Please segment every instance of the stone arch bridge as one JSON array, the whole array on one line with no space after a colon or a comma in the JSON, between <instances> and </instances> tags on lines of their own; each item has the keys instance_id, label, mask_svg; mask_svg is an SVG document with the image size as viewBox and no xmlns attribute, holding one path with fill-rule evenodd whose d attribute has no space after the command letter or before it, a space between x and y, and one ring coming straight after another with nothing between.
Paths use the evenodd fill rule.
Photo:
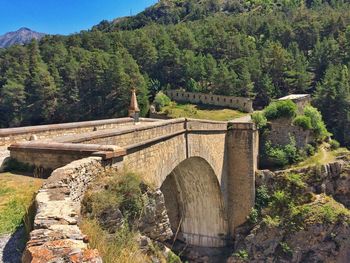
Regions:
<instances>
[{"instance_id":1,"label":"stone arch bridge","mask_svg":"<svg viewBox=\"0 0 350 263\"><path fill-rule=\"evenodd\" d=\"M139 172L147 182L159 188L163 192L170 222L174 231L179 230L179 238L192 245L206 247L223 247L233 236L235 228L245 222L246 218L254 204L255 184L254 174L257 166L258 144L258 133L253 123L242 121L220 122L190 119L179 119L165 120L141 119L136 126L131 118L107 120L5 129L0 129L0 149L5 156L9 155L11 159L33 168L36 176L52 176L47 180L49 184L67 174L73 175L69 182L82 178L66 195L72 203L79 201L86 186L83 182L88 181L89 167L71 169L72 165L79 160L88 158L99 161L99 167L110 166L120 168L124 167ZM36 218L36 229L43 228L41 218L44 208L40 207L41 200L52 200L46 196L52 187L46 186L38 195L39 211ZM48 225L57 224L55 217L51 215Z\"/></svg>"}]
</instances>

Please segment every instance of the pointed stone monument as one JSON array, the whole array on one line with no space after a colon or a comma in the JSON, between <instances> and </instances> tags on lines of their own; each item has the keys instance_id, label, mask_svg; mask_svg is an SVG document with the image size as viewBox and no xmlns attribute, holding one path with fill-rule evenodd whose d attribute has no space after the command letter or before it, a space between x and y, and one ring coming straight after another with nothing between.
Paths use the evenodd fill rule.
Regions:
<instances>
[{"instance_id":1,"label":"pointed stone monument","mask_svg":"<svg viewBox=\"0 0 350 263\"><path fill-rule=\"evenodd\" d=\"M136 89L134 88L132 88L131 91L131 100L128 113L129 113L129 117L133 118L135 124L139 122L139 118L140 110L138 104L136 93Z\"/></svg>"}]
</instances>

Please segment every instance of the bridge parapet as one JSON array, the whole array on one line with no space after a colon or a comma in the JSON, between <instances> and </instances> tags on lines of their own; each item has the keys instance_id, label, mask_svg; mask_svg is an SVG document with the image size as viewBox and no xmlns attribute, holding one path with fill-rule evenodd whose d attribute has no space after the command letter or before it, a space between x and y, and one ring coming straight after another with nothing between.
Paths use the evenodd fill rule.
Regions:
<instances>
[{"instance_id":1,"label":"bridge parapet","mask_svg":"<svg viewBox=\"0 0 350 263\"><path fill-rule=\"evenodd\" d=\"M33 126L14 128L10 128L0 129L0 147L4 146L8 146L14 143L25 141L29 141L32 135L36 135L37 139L43 140L51 140L51 139L59 136L86 133L100 130L113 129L118 128L129 125L132 125L134 119L130 118L118 118L116 119L111 119L79 122L58 124ZM154 122L158 120L141 118L140 121L144 123Z\"/></svg>"}]
</instances>

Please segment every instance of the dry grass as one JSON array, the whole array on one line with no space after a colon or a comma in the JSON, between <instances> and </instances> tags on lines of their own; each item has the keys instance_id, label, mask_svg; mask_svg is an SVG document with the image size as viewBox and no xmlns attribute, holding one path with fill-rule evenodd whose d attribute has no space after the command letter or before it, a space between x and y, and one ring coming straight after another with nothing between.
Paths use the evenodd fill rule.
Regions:
<instances>
[{"instance_id":1,"label":"dry grass","mask_svg":"<svg viewBox=\"0 0 350 263\"><path fill-rule=\"evenodd\" d=\"M105 263L113 263L117 262L124 263L142 263L151 262L150 258L145 254L141 252L135 239L135 234L128 230L124 230L118 231L118 234L112 236L105 232L99 225L95 220L85 219L81 223L80 227L84 234L86 234L89 238L89 246L92 248L98 249Z\"/></svg>"},{"instance_id":2,"label":"dry grass","mask_svg":"<svg viewBox=\"0 0 350 263\"><path fill-rule=\"evenodd\" d=\"M320 165L330 163L335 161L337 156L348 153L350 152L344 148L340 148L336 150L329 150L329 146L327 143L323 143L325 144L321 145L315 155L309 157L303 161L297 164L292 166L292 168L301 168L315 165L316 164Z\"/></svg>"},{"instance_id":3,"label":"dry grass","mask_svg":"<svg viewBox=\"0 0 350 263\"><path fill-rule=\"evenodd\" d=\"M164 107L161 112L167 113L169 117L176 118L184 117L187 118L203 119L221 121L226 121L234 119L244 116L248 114L242 112L230 109L225 109L206 106L199 105L185 104L176 104L174 103L169 106Z\"/></svg>"},{"instance_id":4,"label":"dry grass","mask_svg":"<svg viewBox=\"0 0 350 263\"><path fill-rule=\"evenodd\" d=\"M23 224L28 228L30 228L30 220L25 220L25 215L32 213L32 207L34 194L38 191L42 184L43 180L23 175L10 173L0 173L0 234L9 233L14 232L17 228Z\"/></svg>"}]
</instances>

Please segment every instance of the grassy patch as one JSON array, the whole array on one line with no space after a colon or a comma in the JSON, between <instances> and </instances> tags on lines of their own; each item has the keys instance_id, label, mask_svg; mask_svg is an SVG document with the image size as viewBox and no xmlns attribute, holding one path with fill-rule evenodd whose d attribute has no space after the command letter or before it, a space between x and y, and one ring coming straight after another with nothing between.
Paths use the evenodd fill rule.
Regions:
<instances>
[{"instance_id":1,"label":"grassy patch","mask_svg":"<svg viewBox=\"0 0 350 263\"><path fill-rule=\"evenodd\" d=\"M178 118L182 117L187 118L204 119L220 121L226 121L238 118L247 115L247 113L243 113L239 111L230 109L224 109L220 108L201 105L185 104L177 104L173 103L170 105L162 108L162 112L167 114L170 117L174 118Z\"/></svg>"},{"instance_id":2,"label":"grassy patch","mask_svg":"<svg viewBox=\"0 0 350 263\"><path fill-rule=\"evenodd\" d=\"M314 155L307 158L303 161L297 164L292 166L292 168L300 168L305 167L330 163L335 161L337 156L348 153L350 152L344 148L340 148L335 150L327 150L329 149L328 145L325 143L319 147L317 151Z\"/></svg>"},{"instance_id":3,"label":"grassy patch","mask_svg":"<svg viewBox=\"0 0 350 263\"><path fill-rule=\"evenodd\" d=\"M337 202L331 197L323 195L319 195L314 202L294 207L291 211L291 219L296 222L301 223L303 226L320 223L329 224L333 224L339 221L350 223L350 211L341 204Z\"/></svg>"},{"instance_id":4,"label":"grassy patch","mask_svg":"<svg viewBox=\"0 0 350 263\"><path fill-rule=\"evenodd\" d=\"M108 263L122 262L125 263L139 263L150 262L150 259L144 254L140 251L137 243L135 240L135 233L131 232L126 226L120 231L119 231L114 235L109 234L101 228L96 220L84 219L79 227L82 229L83 233L89 236L89 245L90 247L98 249L103 259L103 262Z\"/></svg>"},{"instance_id":5,"label":"grassy patch","mask_svg":"<svg viewBox=\"0 0 350 263\"><path fill-rule=\"evenodd\" d=\"M21 175L9 173L0 173L0 234L10 233L14 232L17 228L23 224L27 225L29 223L23 220L26 214L30 213L31 207L33 202L33 198L35 193L41 187L43 180Z\"/></svg>"}]
</instances>

